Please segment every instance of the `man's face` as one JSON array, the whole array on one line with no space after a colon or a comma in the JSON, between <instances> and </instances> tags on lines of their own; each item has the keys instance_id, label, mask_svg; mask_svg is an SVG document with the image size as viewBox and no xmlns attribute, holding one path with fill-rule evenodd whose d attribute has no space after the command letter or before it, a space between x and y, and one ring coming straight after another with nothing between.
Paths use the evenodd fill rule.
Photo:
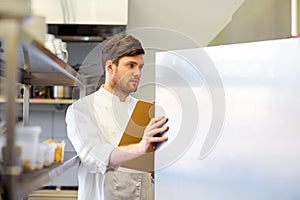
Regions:
<instances>
[{"instance_id":1,"label":"man's face","mask_svg":"<svg viewBox=\"0 0 300 200\"><path fill-rule=\"evenodd\" d=\"M118 66L114 66L115 70L114 71L113 80L115 87L114 89L126 94L129 94L136 91L137 90L141 75L141 71L144 64L143 55L138 55L134 56L127 56L120 58Z\"/></svg>"}]
</instances>

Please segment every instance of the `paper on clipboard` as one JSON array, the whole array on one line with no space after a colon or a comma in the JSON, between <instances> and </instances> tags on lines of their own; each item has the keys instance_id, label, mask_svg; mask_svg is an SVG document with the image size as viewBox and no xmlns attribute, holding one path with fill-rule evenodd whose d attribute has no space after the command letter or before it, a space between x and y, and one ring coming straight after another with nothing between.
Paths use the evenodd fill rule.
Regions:
<instances>
[{"instance_id":1,"label":"paper on clipboard","mask_svg":"<svg viewBox=\"0 0 300 200\"><path fill-rule=\"evenodd\" d=\"M154 103L141 100L138 100L135 107L133 111L130 119L128 123L121 139L118 146L128 145L130 144L139 143L144 135L144 131L146 127L154 116L155 111L154 107ZM124 163L120 165L123 167L142 171L153 172L154 170L154 152L152 149L152 151L144 155Z\"/></svg>"}]
</instances>

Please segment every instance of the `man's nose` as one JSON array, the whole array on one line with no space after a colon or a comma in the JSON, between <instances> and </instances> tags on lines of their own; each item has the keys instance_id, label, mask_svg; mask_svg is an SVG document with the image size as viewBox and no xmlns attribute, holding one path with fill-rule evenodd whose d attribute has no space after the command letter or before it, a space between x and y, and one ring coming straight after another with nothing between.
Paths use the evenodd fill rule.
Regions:
<instances>
[{"instance_id":1,"label":"man's nose","mask_svg":"<svg viewBox=\"0 0 300 200\"><path fill-rule=\"evenodd\" d=\"M134 72L134 75L140 77L141 75L141 69L138 67L137 67Z\"/></svg>"}]
</instances>

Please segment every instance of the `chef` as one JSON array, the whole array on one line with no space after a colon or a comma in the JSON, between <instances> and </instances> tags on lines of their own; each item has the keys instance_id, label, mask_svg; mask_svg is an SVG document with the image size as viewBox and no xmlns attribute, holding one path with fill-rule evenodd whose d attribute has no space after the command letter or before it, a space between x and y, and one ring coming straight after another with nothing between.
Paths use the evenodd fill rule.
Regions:
<instances>
[{"instance_id":1,"label":"chef","mask_svg":"<svg viewBox=\"0 0 300 200\"><path fill-rule=\"evenodd\" d=\"M118 145L137 100L129 94L137 90L141 76L144 63L143 57L144 51L140 41L130 35L124 34L119 34L107 41L102 51L102 64L104 68L105 76L105 82L96 92L78 100L67 109L66 119L68 136L81 160L78 172L79 187L78 194L78 199L85 200L109 200L113 199L118 200L153 200L153 190L151 173L120 167L121 164L148 153L152 150L153 146L157 143L166 141L168 137L158 136L156 135L164 132L169 129L165 125L167 118L162 116L151 119L144 132L144 136L140 142L124 146L118 146Z\"/></svg>"}]
</instances>

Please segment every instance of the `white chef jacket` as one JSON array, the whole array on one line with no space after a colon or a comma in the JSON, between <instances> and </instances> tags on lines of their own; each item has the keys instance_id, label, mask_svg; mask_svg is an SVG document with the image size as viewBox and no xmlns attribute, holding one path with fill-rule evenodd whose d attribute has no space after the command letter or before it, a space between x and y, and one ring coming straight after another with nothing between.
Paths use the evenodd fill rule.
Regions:
<instances>
[{"instance_id":1,"label":"white chef jacket","mask_svg":"<svg viewBox=\"0 0 300 200\"><path fill-rule=\"evenodd\" d=\"M101 87L98 91L79 100L74 103L68 108L66 116L67 129L68 137L72 143L81 161L78 171L79 190L78 191L78 199L85 200L109 200L113 199L118 200L153 200L153 190L150 173L148 173L122 168L118 166L109 166L109 158L111 153L118 145L137 100L129 95L123 103L119 98Z\"/></svg>"}]
</instances>

